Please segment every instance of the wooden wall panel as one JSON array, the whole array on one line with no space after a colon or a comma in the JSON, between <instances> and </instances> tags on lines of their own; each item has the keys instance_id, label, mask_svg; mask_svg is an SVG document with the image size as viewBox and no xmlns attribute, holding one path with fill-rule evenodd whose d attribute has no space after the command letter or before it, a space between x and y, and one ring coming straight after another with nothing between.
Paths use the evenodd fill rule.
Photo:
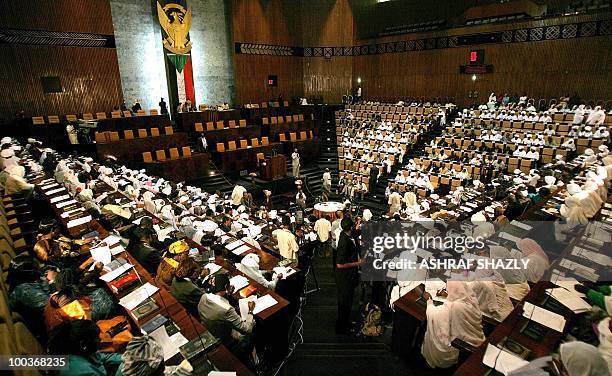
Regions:
<instances>
[{"instance_id":1,"label":"wooden wall panel","mask_svg":"<svg viewBox=\"0 0 612 376\"><path fill-rule=\"evenodd\" d=\"M0 95L0 118L9 119L20 110L24 110L27 116L50 115L61 115L85 112L109 111L123 100L116 53L115 49L93 48L81 48L50 46L34 46L0 45L0 80L3 89ZM40 80L40 76L60 76L64 93L44 94Z\"/></svg>"},{"instance_id":2,"label":"wooden wall panel","mask_svg":"<svg viewBox=\"0 0 612 376\"><path fill-rule=\"evenodd\" d=\"M246 42L268 44L298 46L301 44L300 1L292 0L230 0L230 13L232 17L232 28L233 38L235 42Z\"/></svg>"},{"instance_id":3,"label":"wooden wall panel","mask_svg":"<svg viewBox=\"0 0 612 376\"><path fill-rule=\"evenodd\" d=\"M22 29L34 29L58 31L93 33L112 35L113 31L112 19L109 0L18 0L14 1L4 0L0 6L0 27Z\"/></svg>"},{"instance_id":4,"label":"wooden wall panel","mask_svg":"<svg viewBox=\"0 0 612 376\"><path fill-rule=\"evenodd\" d=\"M303 96L303 77L302 58L286 56L242 55L236 53L235 56L236 98L237 103L241 104L250 103L258 103L278 97L281 93L285 100L290 100L293 96ZM268 75L278 75L278 87L269 87L267 84Z\"/></svg>"},{"instance_id":5,"label":"wooden wall panel","mask_svg":"<svg viewBox=\"0 0 612 376\"><path fill-rule=\"evenodd\" d=\"M472 84L471 75L459 74L459 66L466 64L470 47L392 54L362 56L354 58L353 77L362 77L362 95L366 98L376 98L390 100L425 96L430 97L454 97L458 104L471 104L472 100L468 98L468 93L474 89L478 91L481 101L492 92L525 92L530 96L538 98L551 98L570 93L577 92L583 99L612 99L612 88L609 84L612 79L611 53L609 48L611 37L593 37L589 38L510 44L480 46L485 50L486 63L494 65L494 73L478 75L476 82Z\"/></svg>"},{"instance_id":6,"label":"wooden wall panel","mask_svg":"<svg viewBox=\"0 0 612 376\"><path fill-rule=\"evenodd\" d=\"M303 74L304 96L308 98L313 97L322 97L324 102L331 103L340 102L343 95L349 93L352 87L353 71L353 57L337 57L332 59L318 58L303 58L304 73Z\"/></svg>"}]
</instances>

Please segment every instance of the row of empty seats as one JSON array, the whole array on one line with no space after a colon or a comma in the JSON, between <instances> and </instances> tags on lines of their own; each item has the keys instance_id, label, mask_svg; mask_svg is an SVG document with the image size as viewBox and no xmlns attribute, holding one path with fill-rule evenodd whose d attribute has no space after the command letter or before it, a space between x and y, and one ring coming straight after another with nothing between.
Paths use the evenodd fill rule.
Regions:
<instances>
[{"instance_id":1,"label":"row of empty seats","mask_svg":"<svg viewBox=\"0 0 612 376\"><path fill-rule=\"evenodd\" d=\"M42 116L32 117L32 125L56 124L60 124L61 120L59 116L55 115L50 115L46 117ZM83 113L81 119L86 121L107 119L107 113L103 112L96 112L95 116L91 113ZM129 111L114 111L110 113L110 118L132 117L132 113ZM66 122L76 122L80 119L76 116L78 115L71 114L63 116ZM147 116L146 110L141 110L136 113L136 116ZM151 109L149 113L152 116L159 115L158 109Z\"/></svg>"},{"instance_id":2,"label":"row of empty seats","mask_svg":"<svg viewBox=\"0 0 612 376\"><path fill-rule=\"evenodd\" d=\"M95 132L95 139L97 143L104 143L118 141L120 140L119 133L118 131L108 131L104 132ZM158 137L161 136L159 128L141 129L143 128L137 130L137 134L138 138ZM124 139L127 140L134 139L135 135L133 130L123 130ZM164 127L164 135L172 135L174 132L172 126Z\"/></svg>"},{"instance_id":3,"label":"row of empty seats","mask_svg":"<svg viewBox=\"0 0 612 376\"><path fill-rule=\"evenodd\" d=\"M143 160L146 163L151 163L155 161L175 160L181 157L186 158L192 156L191 152L191 148L189 146L185 146L181 148L181 155L178 148L171 148L170 147L168 157L165 150L159 150L155 151L155 159L154 161L152 152L142 152Z\"/></svg>"},{"instance_id":4,"label":"row of empty seats","mask_svg":"<svg viewBox=\"0 0 612 376\"><path fill-rule=\"evenodd\" d=\"M302 114L295 114L293 115L279 116L265 117L261 118L261 120L263 125L274 124L290 123L295 122L300 122L304 121L304 115ZM310 120L314 120L314 115L310 114Z\"/></svg>"},{"instance_id":5,"label":"row of empty seats","mask_svg":"<svg viewBox=\"0 0 612 376\"><path fill-rule=\"evenodd\" d=\"M288 134L289 138L287 138L287 133L280 133L278 134L280 143L281 142L293 142L303 140L313 139L314 138L314 134L312 130L308 130L310 131L300 131L299 134L299 139L296 132L289 132Z\"/></svg>"},{"instance_id":6,"label":"row of empty seats","mask_svg":"<svg viewBox=\"0 0 612 376\"><path fill-rule=\"evenodd\" d=\"M253 147L268 146L269 144L269 137L262 137L261 140L257 138L250 139L251 145L249 145L249 141L244 139L239 140L238 148L236 141L227 141L227 149L225 143L216 143L216 151L219 152L231 151L239 149L245 149L249 147Z\"/></svg>"},{"instance_id":7,"label":"row of empty seats","mask_svg":"<svg viewBox=\"0 0 612 376\"><path fill-rule=\"evenodd\" d=\"M195 123L194 127L196 132L212 131L217 130L221 130L226 129L225 122L222 120L214 122L206 122L206 129L204 129L203 123L199 122ZM229 129L236 128L236 120L227 120L227 128ZM241 119L238 123L238 127L246 127L247 123L245 119Z\"/></svg>"},{"instance_id":8,"label":"row of empty seats","mask_svg":"<svg viewBox=\"0 0 612 376\"><path fill-rule=\"evenodd\" d=\"M276 107L280 107L281 102L275 101L273 102L261 102L261 104L257 103L254 103L246 104L245 107L250 108L261 108ZM283 101L282 103L283 107L287 107L289 106L289 102L287 101Z\"/></svg>"}]
</instances>

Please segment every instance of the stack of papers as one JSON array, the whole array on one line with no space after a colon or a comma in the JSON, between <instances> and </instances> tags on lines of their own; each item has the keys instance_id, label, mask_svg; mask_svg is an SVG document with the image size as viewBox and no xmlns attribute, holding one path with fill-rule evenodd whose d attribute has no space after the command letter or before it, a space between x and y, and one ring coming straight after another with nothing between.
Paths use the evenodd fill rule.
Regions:
<instances>
[{"instance_id":1,"label":"stack of papers","mask_svg":"<svg viewBox=\"0 0 612 376\"><path fill-rule=\"evenodd\" d=\"M251 249L247 244L243 244L243 245L232 250L232 253L236 255L241 255L246 252L251 250Z\"/></svg>"},{"instance_id":2,"label":"stack of papers","mask_svg":"<svg viewBox=\"0 0 612 376\"><path fill-rule=\"evenodd\" d=\"M218 265L214 263L209 263L205 265L204 268L208 269L210 273L209 275L211 275L217 272L221 269L221 266Z\"/></svg>"},{"instance_id":3,"label":"stack of papers","mask_svg":"<svg viewBox=\"0 0 612 376\"><path fill-rule=\"evenodd\" d=\"M127 263L116 269L101 276L100 279L105 282L109 282L112 281L132 268L133 268L133 264Z\"/></svg>"},{"instance_id":4,"label":"stack of papers","mask_svg":"<svg viewBox=\"0 0 612 376\"><path fill-rule=\"evenodd\" d=\"M255 307L253 311L254 315L258 314L266 309L267 309L279 303L270 295L268 294L258 298L254 295L247 298L240 299L239 304L240 314L244 321L247 319L248 313L248 302L253 301L255 302Z\"/></svg>"},{"instance_id":5,"label":"stack of papers","mask_svg":"<svg viewBox=\"0 0 612 376\"><path fill-rule=\"evenodd\" d=\"M67 228L71 228L84 224L89 223L92 219L91 215L86 216L82 217L69 221L67 224Z\"/></svg>"},{"instance_id":6,"label":"stack of papers","mask_svg":"<svg viewBox=\"0 0 612 376\"><path fill-rule=\"evenodd\" d=\"M569 309L576 313L586 312L590 310L592 306L581 298L579 295L575 294L568 290L562 287L558 288L546 289L547 293Z\"/></svg>"},{"instance_id":7,"label":"stack of papers","mask_svg":"<svg viewBox=\"0 0 612 376\"><path fill-rule=\"evenodd\" d=\"M278 266L273 269L274 273L273 278L275 279L278 274L282 274L283 275L282 279L286 279L289 276L297 272L296 271L296 270L291 267L284 267Z\"/></svg>"},{"instance_id":8,"label":"stack of papers","mask_svg":"<svg viewBox=\"0 0 612 376\"><path fill-rule=\"evenodd\" d=\"M132 310L138 306L138 305L158 291L157 287L152 285L148 282L141 286L124 297L120 299L119 304L128 310Z\"/></svg>"},{"instance_id":9,"label":"stack of papers","mask_svg":"<svg viewBox=\"0 0 612 376\"><path fill-rule=\"evenodd\" d=\"M112 259L112 255L110 249L107 245L102 245L104 246L100 246L90 249L90 252L94 262L100 262L104 265L106 265L110 263Z\"/></svg>"},{"instance_id":10,"label":"stack of papers","mask_svg":"<svg viewBox=\"0 0 612 376\"><path fill-rule=\"evenodd\" d=\"M511 372L528 364L529 362L511 353L501 349L489 343L483 358L483 364L507 376Z\"/></svg>"},{"instance_id":11,"label":"stack of papers","mask_svg":"<svg viewBox=\"0 0 612 376\"><path fill-rule=\"evenodd\" d=\"M528 302L525 302L524 307L523 316L529 319L554 330L559 332L563 332L566 322L565 318L558 314L545 309L534 305Z\"/></svg>"},{"instance_id":12,"label":"stack of papers","mask_svg":"<svg viewBox=\"0 0 612 376\"><path fill-rule=\"evenodd\" d=\"M62 201L69 199L70 199L70 195L66 194L67 195L63 195L55 197L50 199L50 203L54 203Z\"/></svg>"},{"instance_id":13,"label":"stack of papers","mask_svg":"<svg viewBox=\"0 0 612 376\"><path fill-rule=\"evenodd\" d=\"M225 246L226 248L227 249L231 251L235 249L244 243L240 240L237 240Z\"/></svg>"}]
</instances>

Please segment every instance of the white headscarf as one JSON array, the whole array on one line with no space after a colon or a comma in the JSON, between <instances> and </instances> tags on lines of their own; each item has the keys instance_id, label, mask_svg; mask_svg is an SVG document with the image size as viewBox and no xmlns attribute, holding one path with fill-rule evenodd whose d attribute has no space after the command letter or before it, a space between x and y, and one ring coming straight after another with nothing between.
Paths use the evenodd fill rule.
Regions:
<instances>
[{"instance_id":1,"label":"white headscarf","mask_svg":"<svg viewBox=\"0 0 612 376\"><path fill-rule=\"evenodd\" d=\"M559 351L564 368L568 371L569 376L611 376L606 362L598 351L597 348L589 344L579 341L575 341L561 344Z\"/></svg>"},{"instance_id":2,"label":"white headscarf","mask_svg":"<svg viewBox=\"0 0 612 376\"><path fill-rule=\"evenodd\" d=\"M459 351L451 345L450 320L450 307L447 305L434 306L433 301L428 301L426 312L427 320L427 328L420 351L430 367L435 368L447 368L455 364L458 359Z\"/></svg>"},{"instance_id":3,"label":"white headscarf","mask_svg":"<svg viewBox=\"0 0 612 376\"><path fill-rule=\"evenodd\" d=\"M460 339L473 346L479 346L485 339L482 327L482 315L477 302L471 290L465 281L449 280L447 283L447 291L448 295L445 304L448 304L450 309L451 333L451 342L455 339Z\"/></svg>"}]
</instances>

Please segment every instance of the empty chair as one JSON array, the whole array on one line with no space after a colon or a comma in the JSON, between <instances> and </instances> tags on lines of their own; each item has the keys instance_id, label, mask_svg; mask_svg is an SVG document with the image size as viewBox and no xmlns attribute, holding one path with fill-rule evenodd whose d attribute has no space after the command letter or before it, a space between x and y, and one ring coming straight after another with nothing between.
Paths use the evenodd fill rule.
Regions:
<instances>
[{"instance_id":1,"label":"empty chair","mask_svg":"<svg viewBox=\"0 0 612 376\"><path fill-rule=\"evenodd\" d=\"M284 123L284 117L282 116L278 116L277 119L277 123L282 124L280 123Z\"/></svg>"},{"instance_id":2,"label":"empty chair","mask_svg":"<svg viewBox=\"0 0 612 376\"><path fill-rule=\"evenodd\" d=\"M257 153L256 156L257 163L258 165L263 161L265 160L265 154L263 153Z\"/></svg>"},{"instance_id":3,"label":"empty chair","mask_svg":"<svg viewBox=\"0 0 612 376\"><path fill-rule=\"evenodd\" d=\"M166 135L172 135L173 133L173 128L170 126L166 126L165 128L164 126L164 131Z\"/></svg>"},{"instance_id":4,"label":"empty chair","mask_svg":"<svg viewBox=\"0 0 612 376\"><path fill-rule=\"evenodd\" d=\"M104 143L108 142L107 133L108 132L96 132L95 135L95 139L96 143Z\"/></svg>"},{"instance_id":5,"label":"empty chair","mask_svg":"<svg viewBox=\"0 0 612 376\"><path fill-rule=\"evenodd\" d=\"M251 140L251 144L254 148L255 147L259 146L259 140L256 138L252 138Z\"/></svg>"},{"instance_id":6,"label":"empty chair","mask_svg":"<svg viewBox=\"0 0 612 376\"><path fill-rule=\"evenodd\" d=\"M156 153L156 159L159 161L165 161L166 159L166 155L165 150L157 150Z\"/></svg>"},{"instance_id":7,"label":"empty chair","mask_svg":"<svg viewBox=\"0 0 612 376\"><path fill-rule=\"evenodd\" d=\"M229 120L228 123L229 128L236 128L236 124L235 120Z\"/></svg>"},{"instance_id":8,"label":"empty chair","mask_svg":"<svg viewBox=\"0 0 612 376\"><path fill-rule=\"evenodd\" d=\"M269 119L267 117L263 117L265 118L262 118L262 124L265 125L269 124Z\"/></svg>"},{"instance_id":9,"label":"empty chair","mask_svg":"<svg viewBox=\"0 0 612 376\"><path fill-rule=\"evenodd\" d=\"M304 121L304 116L303 114L299 114L298 116L298 120L300 121Z\"/></svg>"},{"instance_id":10,"label":"empty chair","mask_svg":"<svg viewBox=\"0 0 612 376\"><path fill-rule=\"evenodd\" d=\"M247 123L245 119L240 119L239 122L239 127L246 127L247 125Z\"/></svg>"},{"instance_id":11,"label":"empty chair","mask_svg":"<svg viewBox=\"0 0 612 376\"><path fill-rule=\"evenodd\" d=\"M178 148L170 148L169 151L170 158L171 160L178 159L179 157L179 153Z\"/></svg>"},{"instance_id":12,"label":"empty chair","mask_svg":"<svg viewBox=\"0 0 612 376\"><path fill-rule=\"evenodd\" d=\"M240 147L241 148L246 148L248 147L248 143L247 140L240 139L242 140L239 141Z\"/></svg>"},{"instance_id":13,"label":"empty chair","mask_svg":"<svg viewBox=\"0 0 612 376\"><path fill-rule=\"evenodd\" d=\"M123 111L122 114L123 112L123 116L127 118L127 117L131 117L131 112L129 111Z\"/></svg>"},{"instance_id":14,"label":"empty chair","mask_svg":"<svg viewBox=\"0 0 612 376\"><path fill-rule=\"evenodd\" d=\"M151 128L151 136L154 137L159 137L160 135L160 133L159 128Z\"/></svg>"},{"instance_id":15,"label":"empty chair","mask_svg":"<svg viewBox=\"0 0 612 376\"><path fill-rule=\"evenodd\" d=\"M295 142L293 141L297 141L297 134L295 132L291 132L290 135L290 141Z\"/></svg>"},{"instance_id":16,"label":"empty chair","mask_svg":"<svg viewBox=\"0 0 612 376\"><path fill-rule=\"evenodd\" d=\"M112 111L111 114L111 118L120 118L121 116L121 112L119 111Z\"/></svg>"},{"instance_id":17,"label":"empty chair","mask_svg":"<svg viewBox=\"0 0 612 376\"><path fill-rule=\"evenodd\" d=\"M45 124L44 118L41 116L37 116L39 117L33 117L32 120L33 125L40 125Z\"/></svg>"},{"instance_id":18,"label":"empty chair","mask_svg":"<svg viewBox=\"0 0 612 376\"><path fill-rule=\"evenodd\" d=\"M237 149L236 144L236 142L234 141L229 141L228 144L228 148L230 151L235 150Z\"/></svg>"},{"instance_id":19,"label":"empty chair","mask_svg":"<svg viewBox=\"0 0 612 376\"><path fill-rule=\"evenodd\" d=\"M212 122L208 122L207 121L206 126L207 131L214 131L214 123Z\"/></svg>"},{"instance_id":20,"label":"empty chair","mask_svg":"<svg viewBox=\"0 0 612 376\"><path fill-rule=\"evenodd\" d=\"M268 103L266 102L262 102L261 104L261 108L268 108Z\"/></svg>"},{"instance_id":21,"label":"empty chair","mask_svg":"<svg viewBox=\"0 0 612 376\"><path fill-rule=\"evenodd\" d=\"M143 109L139 110L138 110L136 115L139 116L146 116L146 114L145 110L141 110Z\"/></svg>"},{"instance_id":22,"label":"empty chair","mask_svg":"<svg viewBox=\"0 0 612 376\"><path fill-rule=\"evenodd\" d=\"M314 138L314 135L312 130L310 130L308 131L309 137L310 138Z\"/></svg>"},{"instance_id":23,"label":"empty chair","mask_svg":"<svg viewBox=\"0 0 612 376\"><path fill-rule=\"evenodd\" d=\"M97 112L96 115L96 119L100 120L101 119L106 119L107 117L105 112Z\"/></svg>"},{"instance_id":24,"label":"empty chair","mask_svg":"<svg viewBox=\"0 0 612 376\"><path fill-rule=\"evenodd\" d=\"M292 122L292 116L288 115L286 116L285 117L285 122L290 123Z\"/></svg>"},{"instance_id":25,"label":"empty chair","mask_svg":"<svg viewBox=\"0 0 612 376\"><path fill-rule=\"evenodd\" d=\"M307 139L307 135L306 131L301 131L300 134L300 139L304 140Z\"/></svg>"},{"instance_id":26,"label":"empty chair","mask_svg":"<svg viewBox=\"0 0 612 376\"><path fill-rule=\"evenodd\" d=\"M191 157L191 148L189 146L185 146L183 147L182 148L182 153L183 157Z\"/></svg>"},{"instance_id":27,"label":"empty chair","mask_svg":"<svg viewBox=\"0 0 612 376\"><path fill-rule=\"evenodd\" d=\"M198 122L199 123L195 123L195 131L198 132L202 132L204 131L203 124Z\"/></svg>"},{"instance_id":28,"label":"empty chair","mask_svg":"<svg viewBox=\"0 0 612 376\"><path fill-rule=\"evenodd\" d=\"M278 122L278 121L277 117L270 117L270 123L273 124L277 124Z\"/></svg>"},{"instance_id":29,"label":"empty chair","mask_svg":"<svg viewBox=\"0 0 612 376\"><path fill-rule=\"evenodd\" d=\"M159 115L159 113L157 109L151 109L149 113L151 114L149 115L156 116L154 115Z\"/></svg>"},{"instance_id":30,"label":"empty chair","mask_svg":"<svg viewBox=\"0 0 612 376\"><path fill-rule=\"evenodd\" d=\"M148 137L148 134L147 129L138 129L138 137L140 138L144 138Z\"/></svg>"},{"instance_id":31,"label":"empty chair","mask_svg":"<svg viewBox=\"0 0 612 376\"><path fill-rule=\"evenodd\" d=\"M262 145L265 146L269 145L269 139L266 135L265 137L262 137Z\"/></svg>"},{"instance_id":32,"label":"empty chair","mask_svg":"<svg viewBox=\"0 0 612 376\"><path fill-rule=\"evenodd\" d=\"M48 115L48 120L49 124L58 124L60 123L59 116L55 115L50 115L49 117Z\"/></svg>"},{"instance_id":33,"label":"empty chair","mask_svg":"<svg viewBox=\"0 0 612 376\"><path fill-rule=\"evenodd\" d=\"M225 147L224 143L218 143L216 144L217 152L223 152L225 151Z\"/></svg>"},{"instance_id":34,"label":"empty chair","mask_svg":"<svg viewBox=\"0 0 612 376\"><path fill-rule=\"evenodd\" d=\"M146 163L149 163L153 162L152 155L152 153L150 152L144 152L142 153L143 157L143 161Z\"/></svg>"},{"instance_id":35,"label":"empty chair","mask_svg":"<svg viewBox=\"0 0 612 376\"><path fill-rule=\"evenodd\" d=\"M78 120L76 115L72 114L68 114L70 115L66 115L66 120L69 122L76 122Z\"/></svg>"},{"instance_id":36,"label":"empty chair","mask_svg":"<svg viewBox=\"0 0 612 376\"><path fill-rule=\"evenodd\" d=\"M119 133L116 131L111 131L113 132L109 132L109 139L111 142L114 141L118 141L119 139Z\"/></svg>"},{"instance_id":37,"label":"empty chair","mask_svg":"<svg viewBox=\"0 0 612 376\"><path fill-rule=\"evenodd\" d=\"M295 115L292 115L292 121L294 122L298 122L299 120L299 116L297 114L293 114Z\"/></svg>"},{"instance_id":38,"label":"empty chair","mask_svg":"<svg viewBox=\"0 0 612 376\"><path fill-rule=\"evenodd\" d=\"M224 122L222 121L217 121L216 124L216 129L219 130L225 129L224 128Z\"/></svg>"},{"instance_id":39,"label":"empty chair","mask_svg":"<svg viewBox=\"0 0 612 376\"><path fill-rule=\"evenodd\" d=\"M280 132L279 137L280 142L285 142L287 141L286 136L286 134L285 133L281 133Z\"/></svg>"},{"instance_id":40,"label":"empty chair","mask_svg":"<svg viewBox=\"0 0 612 376\"><path fill-rule=\"evenodd\" d=\"M134 135L133 130L124 130L124 138L127 139L134 139Z\"/></svg>"},{"instance_id":41,"label":"empty chair","mask_svg":"<svg viewBox=\"0 0 612 376\"><path fill-rule=\"evenodd\" d=\"M94 119L92 113L84 113L83 116L83 120L88 121L90 121Z\"/></svg>"}]
</instances>

